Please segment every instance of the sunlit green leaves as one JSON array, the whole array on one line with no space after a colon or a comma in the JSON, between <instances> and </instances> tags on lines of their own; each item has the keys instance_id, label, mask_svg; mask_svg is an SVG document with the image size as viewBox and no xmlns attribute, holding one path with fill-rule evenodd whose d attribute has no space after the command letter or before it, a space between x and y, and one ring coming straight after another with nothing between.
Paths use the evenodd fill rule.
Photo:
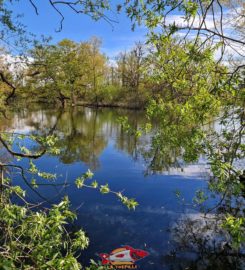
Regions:
<instances>
[{"instance_id":1,"label":"sunlit green leaves","mask_svg":"<svg viewBox=\"0 0 245 270\"><path fill-rule=\"evenodd\" d=\"M201 190L197 190L196 193L195 197L193 198L193 202L199 205L205 203L203 202L207 201L208 197L205 193L205 191Z\"/></svg>"},{"instance_id":2,"label":"sunlit green leaves","mask_svg":"<svg viewBox=\"0 0 245 270\"><path fill-rule=\"evenodd\" d=\"M92 179L93 175L94 175L90 170L89 168L86 173L84 175L85 178L88 179Z\"/></svg>"},{"instance_id":3,"label":"sunlit green leaves","mask_svg":"<svg viewBox=\"0 0 245 270\"><path fill-rule=\"evenodd\" d=\"M232 237L232 246L236 249L238 249L245 241L245 228L244 230L245 218L243 217L235 217L231 215L227 215L227 216L224 222L223 223L222 227L228 231Z\"/></svg>"},{"instance_id":4,"label":"sunlit green leaves","mask_svg":"<svg viewBox=\"0 0 245 270\"><path fill-rule=\"evenodd\" d=\"M102 194L106 194L110 192L110 189L108 184L104 185L101 185L100 187L100 191Z\"/></svg>"},{"instance_id":5,"label":"sunlit green leaves","mask_svg":"<svg viewBox=\"0 0 245 270\"><path fill-rule=\"evenodd\" d=\"M81 188L83 187L86 180L92 179L93 175L93 174L90 170L89 168L86 173L85 173L80 177L78 177L75 181L75 185L76 183L77 188ZM97 182L95 180L92 184L93 187L95 187Z\"/></svg>"},{"instance_id":6,"label":"sunlit green leaves","mask_svg":"<svg viewBox=\"0 0 245 270\"><path fill-rule=\"evenodd\" d=\"M3 254L8 254L10 265L13 265L15 269L28 267L30 260L35 260L36 268L42 268L44 264L52 268L61 269L81 269L81 266L78 262L75 256L76 252L87 247L89 243L88 239L82 230L77 231L74 235L68 233L65 228L68 221L75 220L73 219L77 216L69 210L69 202L67 198L64 198L64 200L58 204L53 206L49 211L43 211L33 212L25 206L16 206L8 203L0 208L1 226L1 231L5 233L0 236L1 245L0 258L2 258ZM27 252L29 252L29 257L22 256ZM63 250L66 251L66 256L63 255ZM5 261L1 259L1 263Z\"/></svg>"},{"instance_id":7,"label":"sunlit green leaves","mask_svg":"<svg viewBox=\"0 0 245 270\"><path fill-rule=\"evenodd\" d=\"M139 205L137 201L134 200L136 199L130 199L125 196L121 193L119 193L121 192L117 193L117 195L121 202L130 210L135 210L135 208Z\"/></svg>"},{"instance_id":8,"label":"sunlit green leaves","mask_svg":"<svg viewBox=\"0 0 245 270\"><path fill-rule=\"evenodd\" d=\"M93 178L93 173L89 170L85 173L80 177L76 179L75 184L78 189L85 188L83 187L89 188L98 189L101 194L111 194L117 197L118 197L122 204L126 206L129 210L135 210L138 205L138 203L135 199L129 198L121 193L122 192L116 192L111 190L108 183L103 185L99 185L99 183L95 180L93 180L91 184L87 181Z\"/></svg>"},{"instance_id":9,"label":"sunlit green leaves","mask_svg":"<svg viewBox=\"0 0 245 270\"><path fill-rule=\"evenodd\" d=\"M30 160L29 165L29 172L35 174L39 173L38 172L38 170L36 166L33 162L34 161Z\"/></svg>"},{"instance_id":10,"label":"sunlit green leaves","mask_svg":"<svg viewBox=\"0 0 245 270\"><path fill-rule=\"evenodd\" d=\"M81 177L82 178L77 178L75 182L75 183L77 187L77 188L81 188L85 185L84 184L85 179Z\"/></svg>"},{"instance_id":11,"label":"sunlit green leaves","mask_svg":"<svg viewBox=\"0 0 245 270\"><path fill-rule=\"evenodd\" d=\"M77 103L79 97L89 95L89 102L95 102L100 94L101 90L100 87L104 86L104 75L107 69L105 56L100 51L101 41L97 38L93 37L90 41L78 43L68 39L64 39L55 45L46 44L41 46L38 44L31 52L31 56L36 64L30 67L29 73L38 73L38 75L29 80L24 92L31 88L37 94L31 99L44 99L49 102L59 102L62 107L69 101L73 104ZM96 18L97 15L101 16L102 14L96 14L96 10L102 8L100 7L95 7L92 1L89 6L96 9L92 12ZM52 136L47 136L45 143L52 146L53 140ZM46 81L46 84L40 84L40 81ZM100 6L103 1L99 1L99 6ZM107 6L104 2L102 5L106 7ZM86 12L90 13L87 9ZM85 0L84 5L86 5Z\"/></svg>"},{"instance_id":12,"label":"sunlit green leaves","mask_svg":"<svg viewBox=\"0 0 245 270\"><path fill-rule=\"evenodd\" d=\"M75 233L75 239L72 245L72 246L74 250L75 251L79 249L83 249L82 250L88 247L89 243L89 239L88 238L83 230L80 230Z\"/></svg>"},{"instance_id":13,"label":"sunlit green leaves","mask_svg":"<svg viewBox=\"0 0 245 270\"><path fill-rule=\"evenodd\" d=\"M96 189L98 186L98 182L97 181L93 181L91 184L92 187Z\"/></svg>"},{"instance_id":14,"label":"sunlit green leaves","mask_svg":"<svg viewBox=\"0 0 245 270\"><path fill-rule=\"evenodd\" d=\"M34 164L32 160L30 160L29 163L29 168L28 170L31 174L36 175L44 179L49 180L55 180L57 177L57 175L53 173L44 172L39 170L35 164Z\"/></svg>"}]
</instances>

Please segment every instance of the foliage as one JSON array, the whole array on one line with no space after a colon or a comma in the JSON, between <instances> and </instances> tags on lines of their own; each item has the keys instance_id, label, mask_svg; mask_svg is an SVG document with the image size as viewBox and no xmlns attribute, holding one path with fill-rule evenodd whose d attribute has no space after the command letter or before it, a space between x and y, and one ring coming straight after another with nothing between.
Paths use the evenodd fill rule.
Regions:
<instances>
[{"instance_id":1,"label":"foliage","mask_svg":"<svg viewBox=\"0 0 245 270\"><path fill-rule=\"evenodd\" d=\"M227 53L226 47L228 43L244 46L244 41L239 37L244 37L244 8L239 1L235 6L235 12L231 13L230 27L235 31L224 32L224 10L231 9L233 1L148 1L126 0L118 3L117 12L124 8L132 23L132 27L144 23L149 30L148 47L147 53L138 45L130 52L120 53L115 67L107 65L105 56L99 52L100 43L96 38L92 41L79 44L69 40L63 40L58 45L37 44L30 53L34 60L29 66L28 72L25 76L26 84L18 85L19 95L32 99L37 96L46 102L60 101L63 107L68 99L73 106L80 101L97 105L105 105L108 97L111 105L125 105L131 104L135 107L147 107L148 126L153 128L152 146L145 157L150 159L150 167L154 170L163 170L165 164L173 165L181 161L189 162L197 160L200 153L206 155L209 161L212 174L209 183L210 191L220 196L219 202L205 213L212 212L221 230L229 235L226 245L239 251L244 239L244 174L235 163L244 158L244 64L233 60L234 69L221 66L221 60ZM10 226L11 237L6 232L6 240L3 253L11 256L11 260L6 261L5 268L11 267L11 263L29 263L24 254L19 253L19 237L23 237L22 230L33 224L28 221L28 215L37 221L37 213L10 203L9 197L13 192L22 198L25 194L17 187L8 187L4 200L9 201L1 210L4 222L3 228ZM74 215L62 206L69 203L65 200L59 205L54 206L47 212L40 212L40 216L48 226L41 230L56 232L51 238L37 238L46 248L47 241L54 240L53 265L65 268L60 242L66 230L62 223L67 219L74 219ZM110 3L106 1L78 1L73 3L65 1L55 1L49 0L50 4L61 17L60 30L65 17L59 9L60 5L66 6L75 12L90 15L96 20L102 18L109 20L105 12L110 9ZM0 24L3 29L1 40L6 42L8 34L17 33L20 37L24 32L23 27L13 20L11 11L4 3L14 1L0 1ZM16 86L14 78L7 68L1 69L1 88L0 109L4 114L9 98L14 98ZM90 185L86 185L88 175L84 175L76 180L77 188L87 187L99 189L102 194L112 193L108 185L100 185L95 181ZM2 136L0 141L10 153L20 158L33 155L25 146L20 147L21 154L8 147L12 143ZM220 108L224 111L220 116L221 132L213 132L202 126L218 115ZM31 161L29 173L53 180L55 175L39 171ZM28 235L21 240L24 244L22 252L35 249L30 240L29 232L23 231ZM137 204L120 193L115 194L128 208L134 208ZM183 26L167 20L175 11L183 17ZM73 244L69 244L67 262L71 264L76 263ZM198 191L194 200L198 204L203 204L207 197L202 191ZM49 260L43 249L34 263L43 263ZM80 233L81 241L75 240L74 247L87 245L83 232ZM40 139L37 154L33 156L38 158L47 144ZM241 51L230 44L228 47L242 57ZM133 131L122 117L122 124L129 132ZM208 27L207 19L211 14L214 26ZM178 38L176 34L184 32L185 37ZM213 57L217 52L222 56L217 60ZM30 2L38 14L38 10L32 0ZM171 158L170 152L174 153L174 161ZM218 8L220 16L214 15ZM140 131L132 133L139 137ZM38 186L34 178L33 186ZM155 128L155 121L160 124ZM52 153L59 153L55 148ZM55 227L49 226L50 222ZM15 233L21 232L20 236Z\"/></svg>"},{"instance_id":2,"label":"foliage","mask_svg":"<svg viewBox=\"0 0 245 270\"><path fill-rule=\"evenodd\" d=\"M27 206L19 206L9 202L1 205L1 210L0 214L1 220L1 250L0 255L3 269L7 264L12 269L47 269L51 268L62 269L80 269L81 267L76 258L76 251L85 249L90 242L81 229L72 235L68 233L65 226L75 219L76 215L69 210L69 202L66 197L58 205L54 205L47 211L31 211ZM15 189L10 190L10 195L12 192L17 193ZM5 201L10 199L4 198Z\"/></svg>"},{"instance_id":3,"label":"foliage","mask_svg":"<svg viewBox=\"0 0 245 270\"><path fill-rule=\"evenodd\" d=\"M15 156L29 159L29 168L27 172L21 167L13 164L0 164L1 179L0 184L1 195L0 202L0 243L1 247L0 252L0 269L82 269L78 259L81 253L89 244L89 240L82 229L75 231L71 230L70 226L76 218L76 213L70 210L70 205L69 200L66 196L60 203L49 206L49 209L40 207L40 204L33 204L29 202L25 191L20 186L12 185L11 180L5 176L6 169L10 167L21 171L21 175L26 184L37 193L40 183L34 178L42 178L46 181L54 183L57 175L40 171L35 164L32 158L39 157L39 150L34 144L29 151L26 147L25 153L19 152L15 152ZM58 152L51 149L55 147L56 139L54 136L41 137L32 135L24 135L3 133L0 138L7 142L7 151L13 153L12 146L18 146L21 150L25 149L19 141L30 138L34 142L41 147L45 147L47 153L54 154ZM75 184L79 189L83 187L97 189L103 194L112 193L129 209L134 209L138 204L134 199L130 199L119 192L111 191L108 185L99 185L94 179L92 182L93 173L89 170L80 177L76 179ZM31 180L26 177L26 173L31 175ZM91 266L93 270L96 264L93 262ZM91 186L87 183L90 179L92 181ZM46 202L45 200L41 205Z\"/></svg>"},{"instance_id":4,"label":"foliage","mask_svg":"<svg viewBox=\"0 0 245 270\"><path fill-rule=\"evenodd\" d=\"M165 103L169 101L176 105L185 103L183 110L195 110L194 115L200 112L199 118L206 118L209 110L213 111L219 106L219 102L213 94L224 81L226 68L220 64L216 67L213 55L217 46L208 46L201 51L196 49L195 44L191 41L185 44L179 44L180 38L164 38L160 35L152 35L148 41L148 47L138 42L130 52L119 53L115 66L111 66L106 60L105 56L100 53L100 41L95 37L90 42L76 43L66 39L55 45L38 45L29 53L34 62L29 64L29 68L26 74L25 83L18 92L18 96L30 100L35 99L42 102L55 102L60 101L63 107L68 101L72 104L83 104L129 106L137 108L145 108L151 99L156 100L163 99Z\"/></svg>"},{"instance_id":5,"label":"foliage","mask_svg":"<svg viewBox=\"0 0 245 270\"><path fill-rule=\"evenodd\" d=\"M82 97L87 95L87 92L97 96L97 90L103 81L101 81L102 76L104 73L106 59L99 51L100 41L95 38L88 42L76 43L67 39L60 42L56 45L41 45L37 44L35 48L30 53L30 57L34 58L34 62L30 64L29 70L27 73L27 80L25 89L32 89L44 101L51 101L57 99L61 102L64 107L65 100L70 100L72 104L76 105L78 96Z\"/></svg>"},{"instance_id":6,"label":"foliage","mask_svg":"<svg viewBox=\"0 0 245 270\"><path fill-rule=\"evenodd\" d=\"M228 215L225 220L225 221L222 226L228 231L232 238L232 246L236 249L238 249L245 241L244 223L245 221L244 217L238 218Z\"/></svg>"}]
</instances>

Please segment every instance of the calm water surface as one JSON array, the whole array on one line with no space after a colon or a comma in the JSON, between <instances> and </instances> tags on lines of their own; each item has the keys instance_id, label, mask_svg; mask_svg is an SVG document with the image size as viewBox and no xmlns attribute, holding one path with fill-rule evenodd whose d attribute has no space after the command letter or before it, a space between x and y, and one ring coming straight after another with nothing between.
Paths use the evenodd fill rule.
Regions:
<instances>
[{"instance_id":1,"label":"calm water surface","mask_svg":"<svg viewBox=\"0 0 245 270\"><path fill-rule=\"evenodd\" d=\"M149 168L150 158L146 158L145 154L150 147L151 140L150 135L144 135L139 139L124 132L117 120L119 116L127 116L133 127L138 128L145 120L142 112L108 109L75 108L77 109L62 112L52 109L21 110L13 113L10 120L1 120L0 129L24 133L54 134L58 136L58 144L61 149L60 156L45 155L35 162L44 171L57 173L59 183L66 181L74 184L75 179L89 168L94 172L95 178L100 184L109 183L112 190L123 191L126 196L136 198L140 205L135 211L129 211L112 195L103 195L94 190L83 189L79 190L73 185L65 188L49 186L43 186L39 188L40 195L54 202L58 202L60 198L67 194L71 201L72 209L76 209L78 216L75 226L84 228L90 239L90 247L83 252L82 263L87 264L90 258L99 260L98 253L107 253L123 245L129 245L133 247L147 250L151 255L138 263L140 269L150 270L167 269L184 269L191 264L192 258L190 254L182 253L176 257L172 256L175 246L170 230L174 224L185 216L199 216L198 211L191 205L192 199L197 189L206 187L207 172L204 160L200 158L199 163L186 165L173 155L171 159L176 166L166 164L161 172L152 172ZM40 197L28 189L19 177L15 176L16 182L27 189L32 200L43 201ZM184 204L176 198L176 190L180 191L185 200ZM24 166L28 166L25 160L18 162ZM27 140L26 147L30 144Z\"/></svg>"}]
</instances>

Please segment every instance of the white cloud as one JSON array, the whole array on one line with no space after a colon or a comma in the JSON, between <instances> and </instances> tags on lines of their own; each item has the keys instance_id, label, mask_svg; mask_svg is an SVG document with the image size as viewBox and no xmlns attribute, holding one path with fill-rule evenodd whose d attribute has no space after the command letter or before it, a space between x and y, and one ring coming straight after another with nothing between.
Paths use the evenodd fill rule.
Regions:
<instances>
[{"instance_id":1,"label":"white cloud","mask_svg":"<svg viewBox=\"0 0 245 270\"><path fill-rule=\"evenodd\" d=\"M186 21L184 17L181 15L169 15L166 20L166 25L169 25L174 23L179 27L187 27L191 25L191 23L193 27L198 27L201 25L202 21L199 17L195 17L195 19L194 20ZM213 18L211 15L207 15L207 16L205 20L205 24L203 24L203 27L206 27L210 29L214 29L215 27L213 20Z\"/></svg>"},{"instance_id":2,"label":"white cloud","mask_svg":"<svg viewBox=\"0 0 245 270\"><path fill-rule=\"evenodd\" d=\"M27 67L28 63L34 62L33 61L33 59L29 57L27 57L15 56L10 54L2 53L0 56L1 65L3 65L11 72L15 74L18 74L23 72Z\"/></svg>"},{"instance_id":3,"label":"white cloud","mask_svg":"<svg viewBox=\"0 0 245 270\"><path fill-rule=\"evenodd\" d=\"M239 10L233 10L235 9L224 12L223 16L222 31L221 30L220 24L221 12L216 12L214 16L209 14L205 19L205 23L202 24L202 18L196 16L194 20L186 21L182 15L178 15L174 14L168 16L165 22L166 25L174 24L181 28L189 28L187 27L196 28L206 28L212 31L220 33L232 39L239 39L239 33L235 30L234 25L237 21L236 14L239 14ZM224 62L228 63L228 58L240 59L245 56L245 46L236 42L231 41L233 40L226 39L225 44L226 44L224 53L225 57L224 58ZM189 32L187 38L191 40L195 38L198 31L194 30ZM180 30L177 34L180 38L184 38L187 34L187 30ZM200 39L207 39L207 36L202 34L208 34L209 36L213 35L205 30L201 32ZM215 58L219 59L222 53L222 49L218 49L215 54ZM217 43L221 40L218 35L213 38L213 44Z\"/></svg>"}]
</instances>

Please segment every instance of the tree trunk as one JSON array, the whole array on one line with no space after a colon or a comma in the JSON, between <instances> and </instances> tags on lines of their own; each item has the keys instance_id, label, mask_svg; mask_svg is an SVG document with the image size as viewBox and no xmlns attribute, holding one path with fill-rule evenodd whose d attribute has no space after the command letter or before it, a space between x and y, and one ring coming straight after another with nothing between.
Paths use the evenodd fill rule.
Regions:
<instances>
[{"instance_id":1,"label":"tree trunk","mask_svg":"<svg viewBox=\"0 0 245 270\"><path fill-rule=\"evenodd\" d=\"M3 184L4 172L3 167L0 163L0 202L3 202Z\"/></svg>"}]
</instances>

